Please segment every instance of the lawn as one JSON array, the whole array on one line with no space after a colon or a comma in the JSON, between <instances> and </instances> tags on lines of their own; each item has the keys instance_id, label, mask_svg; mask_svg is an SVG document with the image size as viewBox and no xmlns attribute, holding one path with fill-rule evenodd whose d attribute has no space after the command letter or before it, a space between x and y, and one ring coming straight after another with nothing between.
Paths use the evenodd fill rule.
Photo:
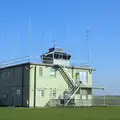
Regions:
<instances>
[{"instance_id":1,"label":"lawn","mask_svg":"<svg viewBox=\"0 0 120 120\"><path fill-rule=\"evenodd\" d=\"M0 120L120 120L120 107L93 107L89 108L38 108L34 109L30 108L0 108Z\"/></svg>"}]
</instances>

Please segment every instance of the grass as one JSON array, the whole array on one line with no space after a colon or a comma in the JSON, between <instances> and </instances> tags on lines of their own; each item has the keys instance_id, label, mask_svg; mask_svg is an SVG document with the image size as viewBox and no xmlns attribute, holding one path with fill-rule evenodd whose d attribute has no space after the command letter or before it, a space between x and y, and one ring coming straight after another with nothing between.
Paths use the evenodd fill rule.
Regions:
<instances>
[{"instance_id":1,"label":"grass","mask_svg":"<svg viewBox=\"0 0 120 120\"><path fill-rule=\"evenodd\" d=\"M120 120L120 107L93 107L89 108L40 108L42 109L37 108L33 109L29 108L0 108L0 120Z\"/></svg>"}]
</instances>

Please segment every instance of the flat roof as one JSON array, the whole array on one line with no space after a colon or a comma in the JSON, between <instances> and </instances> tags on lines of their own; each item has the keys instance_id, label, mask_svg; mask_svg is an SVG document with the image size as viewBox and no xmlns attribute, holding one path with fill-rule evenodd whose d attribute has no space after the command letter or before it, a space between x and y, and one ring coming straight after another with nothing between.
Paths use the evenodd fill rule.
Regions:
<instances>
[{"instance_id":1,"label":"flat roof","mask_svg":"<svg viewBox=\"0 0 120 120\"><path fill-rule=\"evenodd\" d=\"M26 62L24 63L13 64L1 65L0 66L0 70L7 69L14 67L18 67L26 65L30 65L30 62Z\"/></svg>"},{"instance_id":2,"label":"flat roof","mask_svg":"<svg viewBox=\"0 0 120 120\"><path fill-rule=\"evenodd\" d=\"M42 66L46 66L50 67L51 66L55 66L52 64L48 64L38 63L26 62L27 63L23 63L11 65L8 64L8 65L1 67L3 66L0 66L0 70L7 69L14 67L18 67L26 65L31 65ZM75 66L68 66L68 68L80 69L85 70L89 70L96 71L96 69L93 69L89 67L85 67Z\"/></svg>"},{"instance_id":3,"label":"flat roof","mask_svg":"<svg viewBox=\"0 0 120 120\"><path fill-rule=\"evenodd\" d=\"M87 70L91 70L96 71L96 70L88 67L84 67L76 66L68 66L67 68L82 69ZM30 63L30 65L34 65L43 66L55 66L51 64L46 64L34 63Z\"/></svg>"}]
</instances>

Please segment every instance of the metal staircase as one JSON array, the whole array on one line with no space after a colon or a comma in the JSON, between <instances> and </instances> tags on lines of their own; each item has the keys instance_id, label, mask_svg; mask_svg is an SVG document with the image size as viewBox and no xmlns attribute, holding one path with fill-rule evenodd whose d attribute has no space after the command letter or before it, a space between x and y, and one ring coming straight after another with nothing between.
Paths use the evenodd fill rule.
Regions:
<instances>
[{"instance_id":1,"label":"metal staircase","mask_svg":"<svg viewBox=\"0 0 120 120\"><path fill-rule=\"evenodd\" d=\"M70 95L68 99L67 100L64 105L66 106L74 96L79 89L80 88L79 85L76 84L75 81L68 72L66 68L62 66L58 66L58 69L64 79L68 85L70 89L69 95Z\"/></svg>"},{"instance_id":2,"label":"metal staircase","mask_svg":"<svg viewBox=\"0 0 120 120\"><path fill-rule=\"evenodd\" d=\"M73 79L68 73L65 67L59 66L59 68L58 69L61 74L70 88L73 88L75 85L75 81Z\"/></svg>"},{"instance_id":3,"label":"metal staircase","mask_svg":"<svg viewBox=\"0 0 120 120\"><path fill-rule=\"evenodd\" d=\"M74 96L79 89L79 87L74 87L70 92L69 94L71 95L67 101L65 102L65 106L68 105L68 104L70 101Z\"/></svg>"}]
</instances>

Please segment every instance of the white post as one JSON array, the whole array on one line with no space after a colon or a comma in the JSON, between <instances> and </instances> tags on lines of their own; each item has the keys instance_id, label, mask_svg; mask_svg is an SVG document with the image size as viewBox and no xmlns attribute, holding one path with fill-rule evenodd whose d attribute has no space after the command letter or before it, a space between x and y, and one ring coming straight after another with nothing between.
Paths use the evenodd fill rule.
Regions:
<instances>
[{"instance_id":1,"label":"white post","mask_svg":"<svg viewBox=\"0 0 120 120\"><path fill-rule=\"evenodd\" d=\"M54 51L53 53L53 66L54 64Z\"/></svg>"},{"instance_id":2,"label":"white post","mask_svg":"<svg viewBox=\"0 0 120 120\"><path fill-rule=\"evenodd\" d=\"M104 94L104 107L106 104L106 96Z\"/></svg>"}]
</instances>

